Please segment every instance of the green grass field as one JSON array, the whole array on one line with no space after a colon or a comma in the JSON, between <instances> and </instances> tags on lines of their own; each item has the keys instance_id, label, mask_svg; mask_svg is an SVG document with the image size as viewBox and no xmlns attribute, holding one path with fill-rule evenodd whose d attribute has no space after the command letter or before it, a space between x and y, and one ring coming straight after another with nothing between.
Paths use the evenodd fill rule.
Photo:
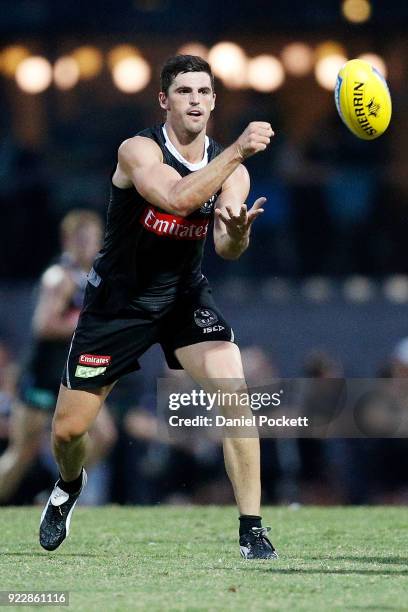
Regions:
<instances>
[{"instance_id":1,"label":"green grass field","mask_svg":"<svg viewBox=\"0 0 408 612\"><path fill-rule=\"evenodd\" d=\"M70 592L70 606L66 610L195 610L355 610L408 610L408 508L301 508L296 510L280 507L263 509L264 523L272 526L272 539L280 555L279 561L245 561L240 559L236 538L237 519L234 508L202 507L183 507L126 508L113 506L102 508L78 508L74 513L70 537L55 553L47 553L36 544L40 508L0 508L1 555L0 590L64 590Z\"/></svg>"}]
</instances>

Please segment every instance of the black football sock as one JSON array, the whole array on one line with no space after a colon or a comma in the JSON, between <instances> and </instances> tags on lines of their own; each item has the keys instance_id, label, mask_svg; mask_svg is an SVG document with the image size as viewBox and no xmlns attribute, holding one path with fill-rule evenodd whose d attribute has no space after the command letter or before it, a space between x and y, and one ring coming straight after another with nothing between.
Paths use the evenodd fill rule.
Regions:
<instances>
[{"instance_id":1,"label":"black football sock","mask_svg":"<svg viewBox=\"0 0 408 612\"><path fill-rule=\"evenodd\" d=\"M241 515L239 518L240 523L239 532L240 536L245 533L251 532L252 527L262 527L261 521L263 517L254 515Z\"/></svg>"},{"instance_id":2,"label":"black football sock","mask_svg":"<svg viewBox=\"0 0 408 612\"><path fill-rule=\"evenodd\" d=\"M63 479L60 473L59 477L58 486L65 492L69 494L73 494L77 493L80 489L82 485L82 480L83 468L82 468L79 476L74 480L68 482L63 480Z\"/></svg>"}]
</instances>

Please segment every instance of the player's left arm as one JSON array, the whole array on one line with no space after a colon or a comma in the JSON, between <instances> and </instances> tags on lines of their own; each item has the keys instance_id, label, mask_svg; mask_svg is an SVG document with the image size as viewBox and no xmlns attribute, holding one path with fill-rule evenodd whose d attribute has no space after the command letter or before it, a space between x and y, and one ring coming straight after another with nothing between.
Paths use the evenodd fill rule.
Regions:
<instances>
[{"instance_id":1,"label":"player's left arm","mask_svg":"<svg viewBox=\"0 0 408 612\"><path fill-rule=\"evenodd\" d=\"M257 199L249 211L245 203L248 196L250 185L249 175L245 166L240 165L223 184L222 191L215 204L214 235L215 248L218 255L225 259L237 260L248 247L251 227L254 220L263 213L262 206L267 199L263 197Z\"/></svg>"}]
</instances>

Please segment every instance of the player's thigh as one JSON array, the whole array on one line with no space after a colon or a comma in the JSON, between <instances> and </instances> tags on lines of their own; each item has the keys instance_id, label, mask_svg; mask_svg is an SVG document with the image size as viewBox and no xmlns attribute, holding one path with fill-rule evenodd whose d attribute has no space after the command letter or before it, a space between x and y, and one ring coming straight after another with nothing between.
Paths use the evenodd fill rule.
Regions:
<instances>
[{"instance_id":1,"label":"player's thigh","mask_svg":"<svg viewBox=\"0 0 408 612\"><path fill-rule=\"evenodd\" d=\"M83 390L69 389L61 384L53 420L53 430L54 436L64 441L68 441L87 432L94 422L107 396L115 383L95 389L87 390Z\"/></svg>"},{"instance_id":2,"label":"player's thigh","mask_svg":"<svg viewBox=\"0 0 408 612\"><path fill-rule=\"evenodd\" d=\"M186 346L176 349L175 354L183 368L195 381L199 382L208 388L218 387L239 388L245 387L245 382L241 356L240 351L238 346L232 342L224 341L206 341Z\"/></svg>"}]
</instances>

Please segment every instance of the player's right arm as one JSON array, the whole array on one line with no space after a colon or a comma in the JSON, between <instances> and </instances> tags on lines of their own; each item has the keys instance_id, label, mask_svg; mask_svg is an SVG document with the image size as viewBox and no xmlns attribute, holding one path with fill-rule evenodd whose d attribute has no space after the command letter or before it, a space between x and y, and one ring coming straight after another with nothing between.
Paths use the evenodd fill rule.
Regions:
<instances>
[{"instance_id":1,"label":"player's right arm","mask_svg":"<svg viewBox=\"0 0 408 612\"><path fill-rule=\"evenodd\" d=\"M118 154L118 165L113 180L124 177L133 184L144 199L156 206L171 213L181 216L187 216L198 208L220 189L225 181L240 164L245 159L261 151L265 150L274 134L269 123L263 122L252 122L235 142L214 159L205 167L188 175L184 178L173 168L164 163L160 148L155 142L148 138L137 136L127 140L120 146Z\"/></svg>"},{"instance_id":2,"label":"player's right arm","mask_svg":"<svg viewBox=\"0 0 408 612\"><path fill-rule=\"evenodd\" d=\"M69 339L73 332L76 326L78 318L78 312L67 313L66 310L74 289L74 283L61 265L53 265L45 271L41 279L39 295L33 317L33 328L36 336L46 340L65 339Z\"/></svg>"}]
</instances>

